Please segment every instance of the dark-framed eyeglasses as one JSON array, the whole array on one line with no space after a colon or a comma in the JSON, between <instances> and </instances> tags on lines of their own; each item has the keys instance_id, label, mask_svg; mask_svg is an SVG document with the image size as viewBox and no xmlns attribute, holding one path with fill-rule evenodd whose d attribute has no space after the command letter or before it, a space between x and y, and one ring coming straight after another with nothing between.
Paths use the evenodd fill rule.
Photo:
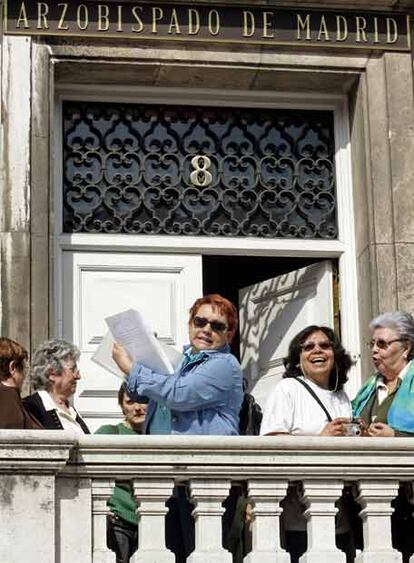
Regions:
<instances>
[{"instance_id":1,"label":"dark-framed eyeglasses","mask_svg":"<svg viewBox=\"0 0 414 563\"><path fill-rule=\"evenodd\" d=\"M313 341L309 341L304 343L300 346L303 351L306 352L311 352L317 346L322 350L326 351L327 350L332 349L333 345L333 343L329 340L324 340L322 341L315 342Z\"/></svg>"},{"instance_id":2,"label":"dark-framed eyeglasses","mask_svg":"<svg viewBox=\"0 0 414 563\"><path fill-rule=\"evenodd\" d=\"M224 332L228 328L226 324L220 321L213 320L211 321L203 317L195 316L192 321L194 326L197 328L203 328L205 327L209 324L213 332L220 333Z\"/></svg>"},{"instance_id":3,"label":"dark-framed eyeglasses","mask_svg":"<svg viewBox=\"0 0 414 563\"><path fill-rule=\"evenodd\" d=\"M381 339L383 338L380 338L376 339L371 339L368 343L369 348L371 348L371 349L375 346L380 349L382 350L386 350L392 343L397 342L401 342L405 340L406 339L401 338L397 338L389 340Z\"/></svg>"}]
</instances>

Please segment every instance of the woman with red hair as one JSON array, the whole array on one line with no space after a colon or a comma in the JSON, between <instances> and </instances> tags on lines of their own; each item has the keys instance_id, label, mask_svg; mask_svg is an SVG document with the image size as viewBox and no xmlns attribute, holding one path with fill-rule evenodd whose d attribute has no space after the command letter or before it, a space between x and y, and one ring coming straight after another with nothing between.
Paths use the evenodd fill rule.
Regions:
<instances>
[{"instance_id":1,"label":"woman with red hair","mask_svg":"<svg viewBox=\"0 0 414 563\"><path fill-rule=\"evenodd\" d=\"M146 421L146 433L181 434L233 435L239 434L239 414L243 396L240 364L230 351L230 344L237 328L237 310L231 302L216 293L199 298L191 307L188 327L190 344L185 347L183 360L174 375L168 376L156 373L141 364L132 362L124 348L115 343L113 356L119 367L126 375L126 387L128 395L133 398L139 394L150 398Z\"/></svg>"}]
</instances>

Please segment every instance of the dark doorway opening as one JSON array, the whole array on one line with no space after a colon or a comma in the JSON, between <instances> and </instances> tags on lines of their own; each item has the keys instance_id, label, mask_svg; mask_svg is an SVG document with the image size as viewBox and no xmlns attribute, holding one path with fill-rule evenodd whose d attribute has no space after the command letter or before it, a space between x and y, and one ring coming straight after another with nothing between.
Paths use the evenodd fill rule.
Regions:
<instances>
[{"instance_id":1,"label":"dark doorway opening","mask_svg":"<svg viewBox=\"0 0 414 563\"><path fill-rule=\"evenodd\" d=\"M324 259L312 258L272 257L253 256L203 255L203 294L219 293L234 303L239 309L239 290L243 288L310 265L319 262ZM232 352L240 359L239 334L237 331L232 344Z\"/></svg>"}]
</instances>

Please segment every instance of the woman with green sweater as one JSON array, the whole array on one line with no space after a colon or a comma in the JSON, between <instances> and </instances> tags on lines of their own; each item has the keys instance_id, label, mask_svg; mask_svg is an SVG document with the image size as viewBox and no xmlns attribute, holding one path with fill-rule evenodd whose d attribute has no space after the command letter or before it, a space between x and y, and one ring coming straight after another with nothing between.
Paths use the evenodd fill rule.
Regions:
<instances>
[{"instance_id":1,"label":"woman with green sweater","mask_svg":"<svg viewBox=\"0 0 414 563\"><path fill-rule=\"evenodd\" d=\"M137 533L137 526L136 505L129 482L117 482L112 495L108 501L109 513L107 523L107 547L116 553L116 563L128 563L132 555L137 549L138 538ZM118 393L118 402L125 417L123 421L116 425L102 425L95 434L117 434L121 435L142 434L147 399L141 396L139 402L133 401L126 393L123 383Z\"/></svg>"}]
</instances>

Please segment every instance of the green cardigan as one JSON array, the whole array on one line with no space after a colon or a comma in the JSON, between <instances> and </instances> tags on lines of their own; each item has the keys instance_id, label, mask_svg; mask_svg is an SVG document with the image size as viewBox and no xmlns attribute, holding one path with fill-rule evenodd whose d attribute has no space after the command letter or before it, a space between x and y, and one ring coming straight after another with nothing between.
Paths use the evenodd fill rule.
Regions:
<instances>
[{"instance_id":1,"label":"green cardigan","mask_svg":"<svg viewBox=\"0 0 414 563\"><path fill-rule=\"evenodd\" d=\"M414 434L414 360L411 360L407 371L399 388L395 395L387 415L387 422L393 429L401 432ZM358 417L371 398L376 391L376 383L381 374L376 373L363 385L352 402L353 410L353 416Z\"/></svg>"},{"instance_id":2,"label":"green cardigan","mask_svg":"<svg viewBox=\"0 0 414 563\"><path fill-rule=\"evenodd\" d=\"M132 492L130 482L117 482L114 488L114 491L107 504L111 512L115 514L132 525L137 525L137 520L136 511L137 507ZM140 434L122 423L115 425L103 425L94 433L99 434L120 434L127 435Z\"/></svg>"}]
</instances>

